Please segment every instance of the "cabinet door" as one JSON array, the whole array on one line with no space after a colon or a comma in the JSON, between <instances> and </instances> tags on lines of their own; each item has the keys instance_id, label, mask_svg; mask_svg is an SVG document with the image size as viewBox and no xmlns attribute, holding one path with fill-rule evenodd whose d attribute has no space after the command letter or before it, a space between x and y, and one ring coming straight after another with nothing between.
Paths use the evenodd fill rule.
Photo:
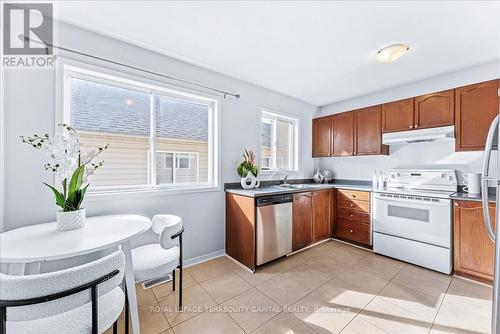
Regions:
<instances>
[{"instance_id":1,"label":"cabinet door","mask_svg":"<svg viewBox=\"0 0 500 334\"><path fill-rule=\"evenodd\" d=\"M337 114L333 116L333 156L348 156L354 154L354 112L344 112L346 113Z\"/></svg>"},{"instance_id":2,"label":"cabinet door","mask_svg":"<svg viewBox=\"0 0 500 334\"><path fill-rule=\"evenodd\" d=\"M429 94L415 98L415 123L414 128L429 128L450 125L454 125L454 90L445 91Z\"/></svg>"},{"instance_id":3,"label":"cabinet door","mask_svg":"<svg viewBox=\"0 0 500 334\"><path fill-rule=\"evenodd\" d=\"M355 134L355 155L369 155L388 154L388 149L382 143L381 114L381 106L380 105L362 109L355 112Z\"/></svg>"},{"instance_id":4,"label":"cabinet door","mask_svg":"<svg viewBox=\"0 0 500 334\"><path fill-rule=\"evenodd\" d=\"M313 139L312 137L313 148L312 146L313 157L326 157L331 155L332 137L332 124L331 117L324 117L320 118L313 119Z\"/></svg>"},{"instance_id":5,"label":"cabinet door","mask_svg":"<svg viewBox=\"0 0 500 334\"><path fill-rule=\"evenodd\" d=\"M313 234L313 240L314 242L326 239L330 237L330 227L331 223L330 219L331 203L331 190L321 191L313 193Z\"/></svg>"},{"instance_id":6,"label":"cabinet door","mask_svg":"<svg viewBox=\"0 0 500 334\"><path fill-rule=\"evenodd\" d=\"M499 99L498 94L499 80L485 82L458 88L455 91L455 116L456 138L456 151L461 151L484 150L487 134L491 123L495 117L499 112Z\"/></svg>"},{"instance_id":7,"label":"cabinet door","mask_svg":"<svg viewBox=\"0 0 500 334\"><path fill-rule=\"evenodd\" d=\"M494 259L494 244L488 236L484 224L484 220L481 202L456 201L454 207L454 260L455 272L474 278L487 281L491 281L493 277ZM490 205L489 209L492 220L494 220L495 214L494 213L495 209L494 205Z\"/></svg>"},{"instance_id":8,"label":"cabinet door","mask_svg":"<svg viewBox=\"0 0 500 334\"><path fill-rule=\"evenodd\" d=\"M312 240L312 229L313 207L312 193L308 192L304 193L298 193L293 195L293 217L292 240L292 250L295 251L311 244Z\"/></svg>"},{"instance_id":9,"label":"cabinet door","mask_svg":"<svg viewBox=\"0 0 500 334\"><path fill-rule=\"evenodd\" d=\"M414 98L409 98L411 99L407 99L388 103L382 105L382 132L393 132L409 130L413 129L414 123Z\"/></svg>"}]
</instances>

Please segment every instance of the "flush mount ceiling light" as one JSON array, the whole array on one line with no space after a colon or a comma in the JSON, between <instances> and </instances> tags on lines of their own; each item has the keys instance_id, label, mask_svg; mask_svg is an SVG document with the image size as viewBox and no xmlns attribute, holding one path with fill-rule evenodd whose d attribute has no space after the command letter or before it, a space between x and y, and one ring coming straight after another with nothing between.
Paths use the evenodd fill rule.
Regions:
<instances>
[{"instance_id":1,"label":"flush mount ceiling light","mask_svg":"<svg viewBox=\"0 0 500 334\"><path fill-rule=\"evenodd\" d=\"M385 47L377 52L376 57L375 57L377 62L384 63L384 64L391 63L398 59L409 51L409 46L405 44L396 44Z\"/></svg>"}]
</instances>

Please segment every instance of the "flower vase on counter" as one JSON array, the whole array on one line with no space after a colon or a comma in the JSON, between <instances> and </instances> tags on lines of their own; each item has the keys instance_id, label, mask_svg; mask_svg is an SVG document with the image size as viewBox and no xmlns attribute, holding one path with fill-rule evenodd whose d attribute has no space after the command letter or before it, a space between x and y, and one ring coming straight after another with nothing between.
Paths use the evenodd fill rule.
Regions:
<instances>
[{"instance_id":1,"label":"flower vase on counter","mask_svg":"<svg viewBox=\"0 0 500 334\"><path fill-rule=\"evenodd\" d=\"M255 153L250 150L244 149L242 154L244 161L239 164L237 168L237 172L241 178L241 185L243 189L251 189L256 188L260 186L260 182L257 177L258 173L258 168L255 162Z\"/></svg>"}]
</instances>

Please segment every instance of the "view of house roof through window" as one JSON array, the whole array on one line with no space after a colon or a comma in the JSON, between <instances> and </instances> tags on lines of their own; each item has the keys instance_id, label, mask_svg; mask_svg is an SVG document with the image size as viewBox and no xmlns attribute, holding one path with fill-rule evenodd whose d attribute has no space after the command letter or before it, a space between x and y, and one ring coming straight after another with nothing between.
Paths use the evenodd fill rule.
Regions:
<instances>
[{"instance_id":1,"label":"view of house roof through window","mask_svg":"<svg viewBox=\"0 0 500 334\"><path fill-rule=\"evenodd\" d=\"M84 76L72 75L65 84L70 85L70 124L80 133L83 149L105 143L109 144L108 150L101 155L106 164L93 176L90 189L128 186L146 186L151 187L165 185L208 184L211 179L209 173L211 169L210 165L210 107L188 98L182 99L158 92L150 92L144 89L134 89L134 86L125 85L102 79L93 81ZM152 116L156 127L152 132Z\"/></svg>"},{"instance_id":2,"label":"view of house roof through window","mask_svg":"<svg viewBox=\"0 0 500 334\"><path fill-rule=\"evenodd\" d=\"M149 136L150 128L150 96L143 93L108 85L74 78L72 82L72 97L71 101L72 123L75 128L87 131L118 133L123 133L131 135ZM156 108L159 112L156 117L156 133L157 137L177 139L208 140L208 119L207 106L174 99L157 97L155 101Z\"/></svg>"}]
</instances>

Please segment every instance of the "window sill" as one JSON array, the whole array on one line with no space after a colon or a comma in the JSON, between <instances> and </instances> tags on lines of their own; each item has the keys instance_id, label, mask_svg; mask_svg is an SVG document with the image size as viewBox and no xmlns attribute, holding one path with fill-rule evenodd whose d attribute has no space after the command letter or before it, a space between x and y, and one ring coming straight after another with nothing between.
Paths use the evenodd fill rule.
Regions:
<instances>
[{"instance_id":1,"label":"window sill","mask_svg":"<svg viewBox=\"0 0 500 334\"><path fill-rule=\"evenodd\" d=\"M90 203L103 200L116 199L116 197L125 197L129 198L144 197L170 196L175 195L191 194L211 192L218 192L223 189L219 186L206 186L204 187L176 188L158 188L136 189L112 190L98 190L90 192L86 194L86 202Z\"/></svg>"}]
</instances>

